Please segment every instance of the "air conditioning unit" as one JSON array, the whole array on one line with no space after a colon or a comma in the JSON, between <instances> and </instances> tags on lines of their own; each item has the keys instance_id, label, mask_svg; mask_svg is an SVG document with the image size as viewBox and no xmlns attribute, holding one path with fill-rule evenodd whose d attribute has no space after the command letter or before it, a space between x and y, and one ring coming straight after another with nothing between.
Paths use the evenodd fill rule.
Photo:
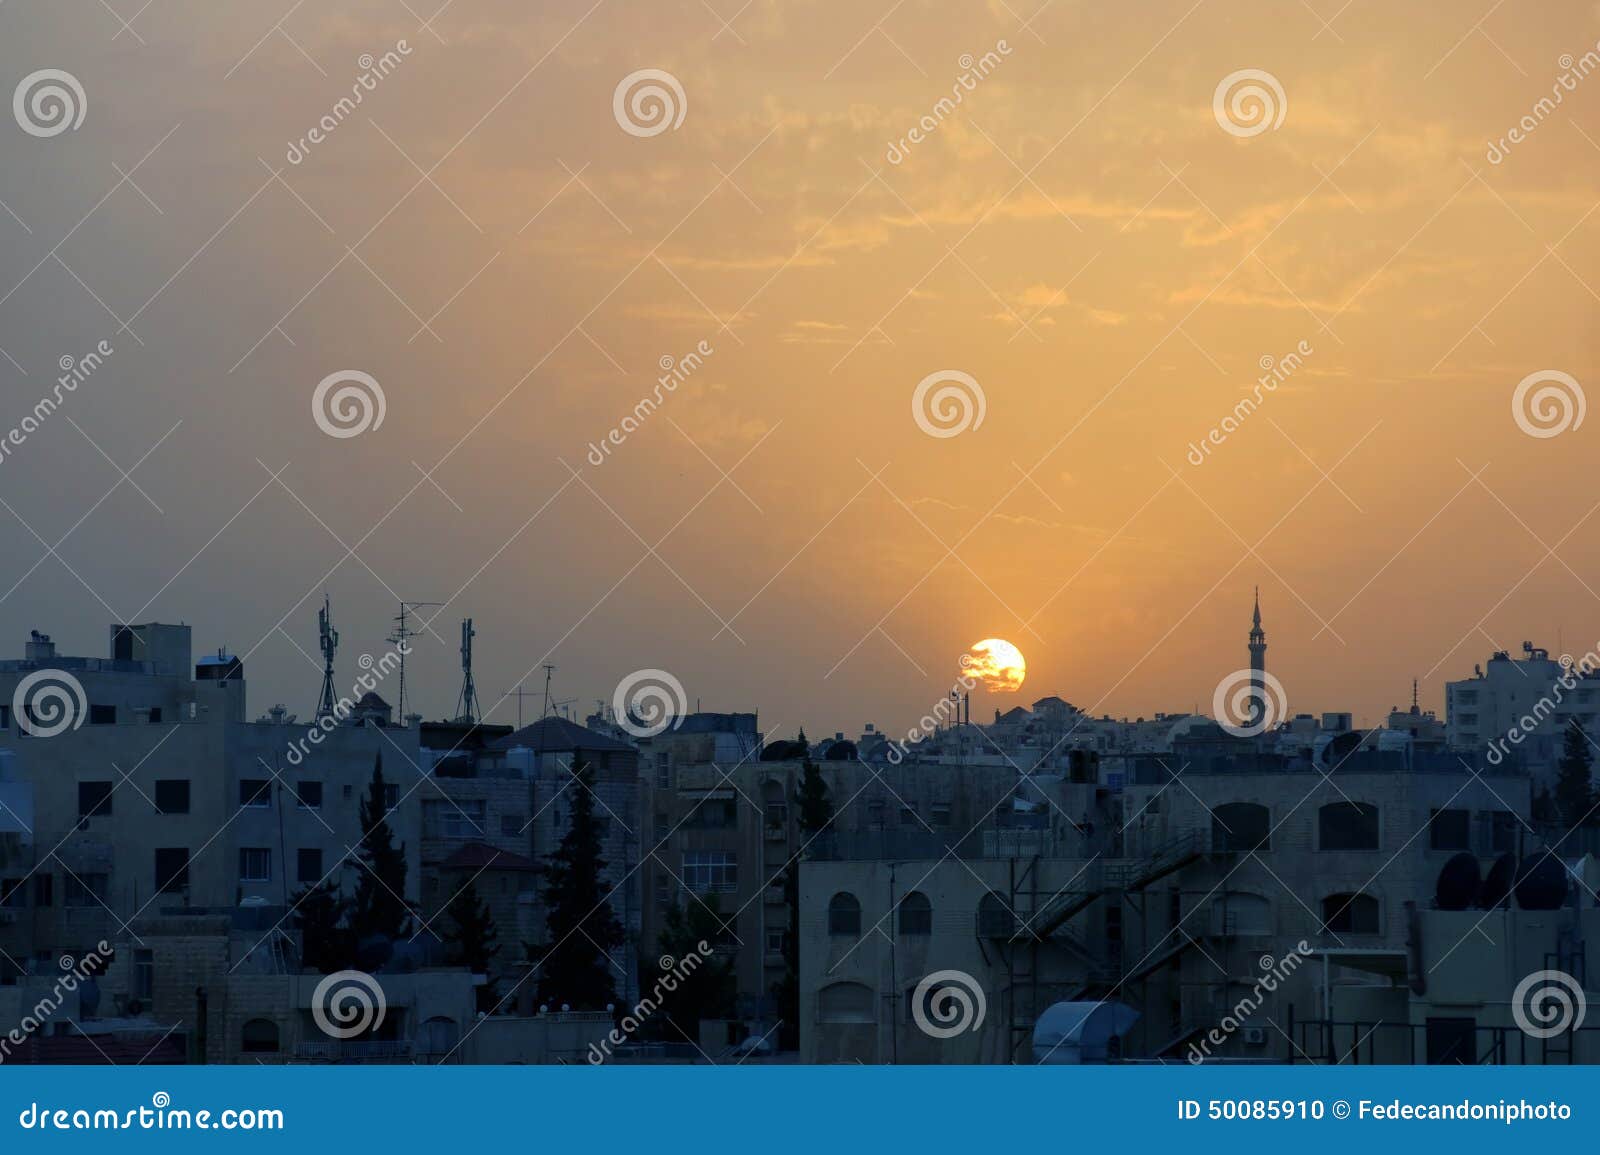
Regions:
<instances>
[{"instance_id":1,"label":"air conditioning unit","mask_svg":"<svg viewBox=\"0 0 1600 1155\"><path fill-rule=\"evenodd\" d=\"M1267 1042L1267 1032L1265 1028L1259 1027L1246 1027L1241 1031L1243 1043L1248 1046L1257 1047L1265 1046Z\"/></svg>"}]
</instances>

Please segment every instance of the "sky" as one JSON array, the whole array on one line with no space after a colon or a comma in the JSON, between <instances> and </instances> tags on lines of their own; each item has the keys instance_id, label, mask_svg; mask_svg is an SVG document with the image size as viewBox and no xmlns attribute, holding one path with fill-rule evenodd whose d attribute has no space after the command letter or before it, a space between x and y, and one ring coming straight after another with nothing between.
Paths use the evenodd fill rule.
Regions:
<instances>
[{"instance_id":1,"label":"sky","mask_svg":"<svg viewBox=\"0 0 1600 1155\"><path fill-rule=\"evenodd\" d=\"M407 667L413 705L431 718L455 713L460 618L475 618L477 686L492 720L515 721L517 684L542 695L544 663L581 717L640 671L666 671L689 709L757 710L769 732L903 731L946 694L976 639L1008 638L1028 660L1020 690L973 694L975 719L1053 692L1098 715L1210 710L1214 690L1243 665L1254 586L1289 712L1348 710L1373 725L1419 681L1422 706L1443 711L1444 683L1522 641L1580 654L1600 641L1600 539L1591 463L1600 422L1577 409L1595 376L1600 98L1600 8L1586 3L1156 2L697 0L678 2L11 0L0 6L0 96L73 78L71 126L17 101L0 121L0 652L15 657L35 627L71 653L103 655L111 620L190 622L197 654L223 646L245 658L253 712L278 702L309 716L318 688L316 612L326 591L341 635L340 686L381 653L399 601L440 602ZM35 428L4 440L101 341L111 349ZM382 414L329 416L343 387L382 399Z\"/></svg>"}]
</instances>

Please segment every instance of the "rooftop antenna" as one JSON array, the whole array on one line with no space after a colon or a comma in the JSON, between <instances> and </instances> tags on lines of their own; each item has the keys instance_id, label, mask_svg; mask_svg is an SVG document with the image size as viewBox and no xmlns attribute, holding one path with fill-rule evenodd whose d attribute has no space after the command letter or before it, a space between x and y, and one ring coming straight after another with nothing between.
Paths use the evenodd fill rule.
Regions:
<instances>
[{"instance_id":1,"label":"rooftop antenna","mask_svg":"<svg viewBox=\"0 0 1600 1155\"><path fill-rule=\"evenodd\" d=\"M457 720L475 724L479 721L481 707L477 697L472 669L473 638L475 634L472 618L467 618L462 621L460 650L463 675L463 683L458 701Z\"/></svg>"},{"instance_id":2,"label":"rooftop antenna","mask_svg":"<svg viewBox=\"0 0 1600 1155\"><path fill-rule=\"evenodd\" d=\"M517 728L521 730L523 723L523 698L533 696L532 691L525 691L523 682L519 682L514 690L505 692L507 696L515 696L517 700Z\"/></svg>"},{"instance_id":3,"label":"rooftop antenna","mask_svg":"<svg viewBox=\"0 0 1600 1155\"><path fill-rule=\"evenodd\" d=\"M334 715L335 710L334 679L334 660L339 638L338 632L332 627L330 598L325 591L324 606L318 613L319 631L319 646L324 658L324 674L315 719L319 721L324 717Z\"/></svg>"},{"instance_id":4,"label":"rooftop antenna","mask_svg":"<svg viewBox=\"0 0 1600 1155\"><path fill-rule=\"evenodd\" d=\"M553 672L557 668L552 664L545 663L544 668L546 674L543 705L541 717L546 717L550 715L552 702L551 695L551 684Z\"/></svg>"},{"instance_id":5,"label":"rooftop antenna","mask_svg":"<svg viewBox=\"0 0 1600 1155\"><path fill-rule=\"evenodd\" d=\"M395 713L404 721L407 717L406 708L406 655L405 650L410 648L406 643L419 632L411 628L409 619L410 611L419 608L440 606L444 603L400 600L400 613L393 617L396 625L392 634L386 639L389 643L401 648L399 652L398 677L398 700ZM428 629L428 623L424 622L424 629Z\"/></svg>"}]
</instances>

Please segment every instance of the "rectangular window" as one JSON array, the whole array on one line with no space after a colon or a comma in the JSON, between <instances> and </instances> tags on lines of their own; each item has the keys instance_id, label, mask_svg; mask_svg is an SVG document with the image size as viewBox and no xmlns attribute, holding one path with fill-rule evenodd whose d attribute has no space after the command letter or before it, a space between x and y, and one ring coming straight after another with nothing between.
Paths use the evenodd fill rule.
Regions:
<instances>
[{"instance_id":1,"label":"rectangular window","mask_svg":"<svg viewBox=\"0 0 1600 1155\"><path fill-rule=\"evenodd\" d=\"M116 723L117 717L116 707L112 705L98 705L90 704L88 722L92 725L112 725Z\"/></svg>"},{"instance_id":2,"label":"rectangular window","mask_svg":"<svg viewBox=\"0 0 1600 1155\"><path fill-rule=\"evenodd\" d=\"M239 806L249 808L268 808L271 804L271 784L269 780L257 779L239 779Z\"/></svg>"},{"instance_id":3,"label":"rectangular window","mask_svg":"<svg viewBox=\"0 0 1600 1155\"><path fill-rule=\"evenodd\" d=\"M163 721L162 707L151 707L149 710L149 724L159 724Z\"/></svg>"},{"instance_id":4,"label":"rectangular window","mask_svg":"<svg viewBox=\"0 0 1600 1155\"><path fill-rule=\"evenodd\" d=\"M297 850L297 879L298 883L315 885L321 881L323 876L323 851L315 848L306 848Z\"/></svg>"},{"instance_id":5,"label":"rectangular window","mask_svg":"<svg viewBox=\"0 0 1600 1155\"><path fill-rule=\"evenodd\" d=\"M24 879L19 877L0 879L0 907L17 909L25 906L26 891Z\"/></svg>"},{"instance_id":6,"label":"rectangular window","mask_svg":"<svg viewBox=\"0 0 1600 1155\"><path fill-rule=\"evenodd\" d=\"M1498 854L1516 851L1519 822L1518 817L1515 813L1507 811L1490 811L1490 834L1491 852Z\"/></svg>"},{"instance_id":7,"label":"rectangular window","mask_svg":"<svg viewBox=\"0 0 1600 1155\"><path fill-rule=\"evenodd\" d=\"M99 816L108 816L112 814L112 802L113 784L109 781L85 781L78 783L78 813L80 819Z\"/></svg>"},{"instance_id":8,"label":"rectangular window","mask_svg":"<svg viewBox=\"0 0 1600 1155\"><path fill-rule=\"evenodd\" d=\"M937 827L947 827L951 824L952 808L950 804L934 804L931 809L932 817L932 824Z\"/></svg>"},{"instance_id":9,"label":"rectangular window","mask_svg":"<svg viewBox=\"0 0 1600 1155\"><path fill-rule=\"evenodd\" d=\"M190 855L187 848L156 848L155 853L155 886L157 891L163 893L175 893L187 888L189 881L189 865Z\"/></svg>"},{"instance_id":10,"label":"rectangular window","mask_svg":"<svg viewBox=\"0 0 1600 1155\"><path fill-rule=\"evenodd\" d=\"M737 890L737 856L732 851L685 851L682 861L682 876L687 887L696 893L731 892Z\"/></svg>"},{"instance_id":11,"label":"rectangular window","mask_svg":"<svg viewBox=\"0 0 1600 1155\"><path fill-rule=\"evenodd\" d=\"M784 932L780 930L767 930L766 935L766 951L771 954L781 954L783 949Z\"/></svg>"},{"instance_id":12,"label":"rectangular window","mask_svg":"<svg viewBox=\"0 0 1600 1155\"><path fill-rule=\"evenodd\" d=\"M882 829L884 822L884 814L885 806L883 800L879 798L873 798L868 801L868 817L869 827L873 829Z\"/></svg>"},{"instance_id":13,"label":"rectangular window","mask_svg":"<svg viewBox=\"0 0 1600 1155\"><path fill-rule=\"evenodd\" d=\"M487 823L486 800L456 800L436 799L423 801L423 838L467 841L484 839Z\"/></svg>"},{"instance_id":14,"label":"rectangular window","mask_svg":"<svg viewBox=\"0 0 1600 1155\"><path fill-rule=\"evenodd\" d=\"M132 984L132 996L148 1003L153 997L154 973L154 951L147 949L135 949L133 953Z\"/></svg>"},{"instance_id":15,"label":"rectangular window","mask_svg":"<svg viewBox=\"0 0 1600 1155\"><path fill-rule=\"evenodd\" d=\"M50 907L54 905L53 888L54 876L50 874L35 874L34 879L34 907Z\"/></svg>"},{"instance_id":16,"label":"rectangular window","mask_svg":"<svg viewBox=\"0 0 1600 1155\"><path fill-rule=\"evenodd\" d=\"M667 789L671 787L671 777L670 756L666 754L660 754L657 759L656 786L660 789Z\"/></svg>"},{"instance_id":17,"label":"rectangular window","mask_svg":"<svg viewBox=\"0 0 1600 1155\"><path fill-rule=\"evenodd\" d=\"M1458 851L1470 849L1470 811L1463 809L1433 809L1430 824L1430 849L1437 851Z\"/></svg>"},{"instance_id":18,"label":"rectangular window","mask_svg":"<svg viewBox=\"0 0 1600 1155\"><path fill-rule=\"evenodd\" d=\"M271 851L266 848L239 848L239 878L241 882L267 882L271 880Z\"/></svg>"},{"instance_id":19,"label":"rectangular window","mask_svg":"<svg viewBox=\"0 0 1600 1155\"><path fill-rule=\"evenodd\" d=\"M102 905L106 902L109 890L109 876L104 873L87 872L79 874L68 873L64 875L64 905L68 907L92 907Z\"/></svg>"},{"instance_id":20,"label":"rectangular window","mask_svg":"<svg viewBox=\"0 0 1600 1155\"><path fill-rule=\"evenodd\" d=\"M165 815L189 814L190 810L190 780L156 780L155 785L154 800L158 814Z\"/></svg>"},{"instance_id":21,"label":"rectangular window","mask_svg":"<svg viewBox=\"0 0 1600 1155\"><path fill-rule=\"evenodd\" d=\"M296 788L298 807L306 809L320 809L323 802L323 783L319 781L299 781Z\"/></svg>"},{"instance_id":22,"label":"rectangular window","mask_svg":"<svg viewBox=\"0 0 1600 1155\"><path fill-rule=\"evenodd\" d=\"M393 783L386 783L384 786L384 806L386 812L392 812L398 804L399 794L398 785Z\"/></svg>"},{"instance_id":23,"label":"rectangular window","mask_svg":"<svg viewBox=\"0 0 1600 1155\"><path fill-rule=\"evenodd\" d=\"M901 807L899 820L901 827L916 827L921 825L919 816L915 806L907 804Z\"/></svg>"}]
</instances>

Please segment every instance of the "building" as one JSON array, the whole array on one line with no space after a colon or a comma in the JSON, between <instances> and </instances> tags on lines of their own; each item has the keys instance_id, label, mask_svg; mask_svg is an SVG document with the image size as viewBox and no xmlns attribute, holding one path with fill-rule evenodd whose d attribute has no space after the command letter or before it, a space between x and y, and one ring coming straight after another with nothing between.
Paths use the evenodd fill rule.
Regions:
<instances>
[{"instance_id":1,"label":"building","mask_svg":"<svg viewBox=\"0 0 1600 1155\"><path fill-rule=\"evenodd\" d=\"M1600 733L1600 681L1588 668L1569 669L1545 650L1524 641L1521 657L1514 658L1506 651L1495 651L1485 665L1476 666L1472 678L1446 683L1446 731L1449 745L1458 749L1485 752L1500 745L1504 758L1523 764L1543 780L1551 774L1560 754L1564 733L1571 719L1579 721L1590 733Z\"/></svg>"}]
</instances>

